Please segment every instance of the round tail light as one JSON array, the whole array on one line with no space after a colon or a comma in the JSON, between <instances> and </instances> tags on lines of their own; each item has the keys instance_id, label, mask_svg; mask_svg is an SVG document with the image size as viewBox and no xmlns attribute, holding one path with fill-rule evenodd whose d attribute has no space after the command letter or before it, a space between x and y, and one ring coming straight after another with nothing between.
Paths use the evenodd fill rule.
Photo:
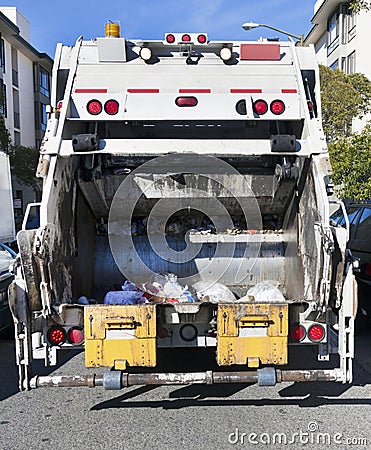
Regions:
<instances>
[{"instance_id":1,"label":"round tail light","mask_svg":"<svg viewBox=\"0 0 371 450\"><path fill-rule=\"evenodd\" d=\"M207 38L204 34L200 34L197 39L200 44L205 44L207 40Z\"/></svg>"},{"instance_id":2,"label":"round tail light","mask_svg":"<svg viewBox=\"0 0 371 450\"><path fill-rule=\"evenodd\" d=\"M104 108L105 112L110 115L114 115L118 113L119 109L119 103L115 100L109 100L105 103Z\"/></svg>"},{"instance_id":3,"label":"round tail light","mask_svg":"<svg viewBox=\"0 0 371 450\"><path fill-rule=\"evenodd\" d=\"M306 330L305 330L304 326L300 325L295 325L290 331L290 335L293 340L297 341L301 341L305 338L306 334Z\"/></svg>"},{"instance_id":4,"label":"round tail light","mask_svg":"<svg viewBox=\"0 0 371 450\"><path fill-rule=\"evenodd\" d=\"M66 332L63 327L57 326L53 326L48 330L47 334L47 338L50 344L55 346L63 344L66 340Z\"/></svg>"},{"instance_id":5,"label":"round tail light","mask_svg":"<svg viewBox=\"0 0 371 450\"><path fill-rule=\"evenodd\" d=\"M87 107L88 112L93 115L97 115L101 113L102 111L102 105L100 101L96 100L92 100L88 102Z\"/></svg>"},{"instance_id":6,"label":"round tail light","mask_svg":"<svg viewBox=\"0 0 371 450\"><path fill-rule=\"evenodd\" d=\"M311 326L308 331L308 335L309 339L313 342L319 342L323 340L325 336L325 330L323 326L318 324Z\"/></svg>"},{"instance_id":7,"label":"round tail light","mask_svg":"<svg viewBox=\"0 0 371 450\"><path fill-rule=\"evenodd\" d=\"M81 344L84 340L84 332L82 327L79 327L78 326L70 328L67 334L67 338L69 343L74 344Z\"/></svg>"},{"instance_id":8,"label":"round tail light","mask_svg":"<svg viewBox=\"0 0 371 450\"><path fill-rule=\"evenodd\" d=\"M268 111L268 107L267 103L263 100L258 100L253 103L254 112L259 115L263 115Z\"/></svg>"},{"instance_id":9,"label":"round tail light","mask_svg":"<svg viewBox=\"0 0 371 450\"><path fill-rule=\"evenodd\" d=\"M276 100L272 102L270 106L270 109L273 114L278 115L282 114L285 110L285 106L283 102L279 100Z\"/></svg>"}]
</instances>

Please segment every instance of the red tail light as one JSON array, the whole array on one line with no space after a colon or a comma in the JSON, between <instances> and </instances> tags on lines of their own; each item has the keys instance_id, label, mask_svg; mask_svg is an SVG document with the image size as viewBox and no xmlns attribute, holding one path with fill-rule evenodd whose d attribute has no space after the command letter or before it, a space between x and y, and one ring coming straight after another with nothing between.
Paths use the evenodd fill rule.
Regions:
<instances>
[{"instance_id":1,"label":"red tail light","mask_svg":"<svg viewBox=\"0 0 371 450\"><path fill-rule=\"evenodd\" d=\"M293 340L297 341L301 341L305 338L306 334L306 330L305 330L304 326L300 325L295 325L290 331L290 335Z\"/></svg>"},{"instance_id":2,"label":"red tail light","mask_svg":"<svg viewBox=\"0 0 371 450\"><path fill-rule=\"evenodd\" d=\"M256 114L261 115L265 114L268 110L268 106L266 102L263 100L258 100L254 102L253 107Z\"/></svg>"},{"instance_id":3,"label":"red tail light","mask_svg":"<svg viewBox=\"0 0 371 450\"><path fill-rule=\"evenodd\" d=\"M180 107L193 107L197 105L198 103L198 101L196 97L177 97L175 101L176 105Z\"/></svg>"},{"instance_id":4,"label":"red tail light","mask_svg":"<svg viewBox=\"0 0 371 450\"><path fill-rule=\"evenodd\" d=\"M73 327L68 331L67 338L69 343L74 344L81 344L84 340L84 333L82 328L80 327Z\"/></svg>"},{"instance_id":5,"label":"red tail light","mask_svg":"<svg viewBox=\"0 0 371 450\"><path fill-rule=\"evenodd\" d=\"M205 44L207 40L207 38L204 34L200 34L197 39L200 44Z\"/></svg>"},{"instance_id":6,"label":"red tail light","mask_svg":"<svg viewBox=\"0 0 371 450\"><path fill-rule=\"evenodd\" d=\"M157 334L159 338L165 338L169 336L169 332L168 329L164 328L161 328L159 329Z\"/></svg>"},{"instance_id":7,"label":"red tail light","mask_svg":"<svg viewBox=\"0 0 371 450\"><path fill-rule=\"evenodd\" d=\"M87 107L88 112L93 115L97 115L101 113L102 111L102 105L100 101L96 100L92 100L88 102Z\"/></svg>"},{"instance_id":8,"label":"red tail light","mask_svg":"<svg viewBox=\"0 0 371 450\"><path fill-rule=\"evenodd\" d=\"M115 100L109 100L105 103L104 108L105 112L110 115L114 115L118 113L119 107L119 103Z\"/></svg>"},{"instance_id":9,"label":"red tail light","mask_svg":"<svg viewBox=\"0 0 371 450\"><path fill-rule=\"evenodd\" d=\"M283 102L279 100L276 100L272 102L270 106L270 109L273 114L278 115L282 114L285 110L285 106Z\"/></svg>"},{"instance_id":10,"label":"red tail light","mask_svg":"<svg viewBox=\"0 0 371 450\"><path fill-rule=\"evenodd\" d=\"M170 44L173 44L175 41L175 36L172 34L167 34L166 37L166 42Z\"/></svg>"},{"instance_id":11,"label":"red tail light","mask_svg":"<svg viewBox=\"0 0 371 450\"><path fill-rule=\"evenodd\" d=\"M183 34L182 38L182 42L191 42L191 36L188 34Z\"/></svg>"},{"instance_id":12,"label":"red tail light","mask_svg":"<svg viewBox=\"0 0 371 450\"><path fill-rule=\"evenodd\" d=\"M313 110L313 102L308 100L307 102L308 108L308 109L311 113Z\"/></svg>"},{"instance_id":13,"label":"red tail light","mask_svg":"<svg viewBox=\"0 0 371 450\"><path fill-rule=\"evenodd\" d=\"M47 338L50 344L55 346L63 344L66 340L66 332L63 327L57 326L53 326L55 327L50 328L47 333Z\"/></svg>"},{"instance_id":14,"label":"red tail light","mask_svg":"<svg viewBox=\"0 0 371 450\"><path fill-rule=\"evenodd\" d=\"M323 326L318 324L311 326L308 331L308 335L309 339L313 342L319 342L323 340L325 336L325 330Z\"/></svg>"},{"instance_id":15,"label":"red tail light","mask_svg":"<svg viewBox=\"0 0 371 450\"><path fill-rule=\"evenodd\" d=\"M366 272L365 270L366 275L371 276L371 261L366 267Z\"/></svg>"}]
</instances>

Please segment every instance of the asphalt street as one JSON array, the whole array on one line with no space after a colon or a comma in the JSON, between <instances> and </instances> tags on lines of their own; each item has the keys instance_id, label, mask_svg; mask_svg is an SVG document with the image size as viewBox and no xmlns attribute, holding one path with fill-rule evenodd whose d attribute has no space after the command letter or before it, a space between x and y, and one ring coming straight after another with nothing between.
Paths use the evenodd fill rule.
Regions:
<instances>
[{"instance_id":1,"label":"asphalt street","mask_svg":"<svg viewBox=\"0 0 371 450\"><path fill-rule=\"evenodd\" d=\"M119 391L105 391L101 388L45 388L21 393L17 392L17 372L14 360L14 343L10 341L0 341L0 450L65 449L162 449L251 449L255 448L280 449L306 449L341 448L371 449L371 429L369 422L371 411L371 326L363 329L356 341L355 379L351 386L334 383L290 383L280 384L275 387L259 387L255 385L220 385L212 386L198 385L182 387L134 387ZM83 363L83 354L69 353L53 373L75 374L88 372ZM181 356L181 363L191 369L200 369L205 363L205 355L198 358ZM306 360L312 356L301 351L291 357ZM44 374L49 371L40 367L35 368Z\"/></svg>"}]
</instances>

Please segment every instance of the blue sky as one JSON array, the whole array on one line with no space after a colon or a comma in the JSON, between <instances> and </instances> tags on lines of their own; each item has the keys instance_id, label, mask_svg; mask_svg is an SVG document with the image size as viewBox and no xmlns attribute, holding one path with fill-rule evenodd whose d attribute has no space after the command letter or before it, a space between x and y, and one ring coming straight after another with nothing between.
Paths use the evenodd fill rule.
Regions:
<instances>
[{"instance_id":1,"label":"blue sky","mask_svg":"<svg viewBox=\"0 0 371 450\"><path fill-rule=\"evenodd\" d=\"M241 24L247 21L269 24L295 34L306 34L311 28L310 20L313 15L314 0L234 0L186 0L174 1L164 0L135 2L124 0L94 1L82 0L67 0L55 2L48 0L15 0L3 6L16 6L19 10L31 23L31 44L41 52L46 52L53 57L56 43L61 42L67 45L72 45L78 36L83 35L84 40L104 35L104 25L108 20L121 21L121 35L126 38L163 39L165 32L207 32L210 40L224 40L257 39L261 36L268 37L279 36L273 31L263 28L247 32L241 29Z\"/></svg>"}]
</instances>

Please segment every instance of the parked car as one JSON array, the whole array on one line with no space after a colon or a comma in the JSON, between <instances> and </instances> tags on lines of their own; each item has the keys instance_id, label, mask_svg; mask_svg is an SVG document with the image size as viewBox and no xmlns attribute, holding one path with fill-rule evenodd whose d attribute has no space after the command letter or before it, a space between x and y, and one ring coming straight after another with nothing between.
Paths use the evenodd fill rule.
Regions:
<instances>
[{"instance_id":1,"label":"parked car","mask_svg":"<svg viewBox=\"0 0 371 450\"><path fill-rule=\"evenodd\" d=\"M9 308L8 301L8 287L13 279L13 274L9 270L10 265L13 263L16 256L16 253L9 247L1 242L0 243L0 338L8 337L12 335L13 323L13 319Z\"/></svg>"},{"instance_id":2,"label":"parked car","mask_svg":"<svg viewBox=\"0 0 371 450\"><path fill-rule=\"evenodd\" d=\"M348 246L351 251L353 256L359 259L360 270L356 275L359 291L359 306L361 312L371 318L371 202L349 203L346 207L350 228L350 235ZM332 222L345 228L345 218L341 208L333 213L331 217Z\"/></svg>"}]
</instances>

